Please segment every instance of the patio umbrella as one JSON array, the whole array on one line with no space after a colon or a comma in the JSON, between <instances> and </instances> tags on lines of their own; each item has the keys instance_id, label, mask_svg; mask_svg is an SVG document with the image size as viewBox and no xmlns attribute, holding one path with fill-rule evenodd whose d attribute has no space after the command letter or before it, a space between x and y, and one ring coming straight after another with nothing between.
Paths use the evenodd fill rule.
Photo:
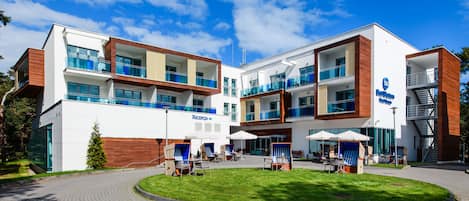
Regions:
<instances>
[{"instance_id":1,"label":"patio umbrella","mask_svg":"<svg viewBox=\"0 0 469 201\"><path fill-rule=\"evenodd\" d=\"M336 135L323 130L320 131L312 135L307 136L306 139L310 140L321 141L322 141L322 158L324 154L324 142L325 140L329 140L336 137Z\"/></svg>"},{"instance_id":2,"label":"patio umbrella","mask_svg":"<svg viewBox=\"0 0 469 201\"><path fill-rule=\"evenodd\" d=\"M368 141L371 139L367 136L362 134L349 130L346 131L341 133L335 136L338 141L338 152L340 155L340 141L350 141L357 142L364 141Z\"/></svg>"},{"instance_id":3,"label":"patio umbrella","mask_svg":"<svg viewBox=\"0 0 469 201\"><path fill-rule=\"evenodd\" d=\"M232 140L245 140L243 141L257 139L257 136L248 132L242 130L237 132L236 132L227 137L228 138ZM243 145L241 149L242 151L243 149Z\"/></svg>"}]
</instances>

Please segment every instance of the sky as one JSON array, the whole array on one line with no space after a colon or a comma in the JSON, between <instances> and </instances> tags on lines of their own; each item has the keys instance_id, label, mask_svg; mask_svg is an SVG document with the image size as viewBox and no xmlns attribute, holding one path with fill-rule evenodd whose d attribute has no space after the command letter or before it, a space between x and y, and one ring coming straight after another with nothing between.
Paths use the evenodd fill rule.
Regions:
<instances>
[{"instance_id":1,"label":"sky","mask_svg":"<svg viewBox=\"0 0 469 201\"><path fill-rule=\"evenodd\" d=\"M246 50L247 63L312 43L315 41L375 22L380 24L419 49L429 48L436 45L445 45L450 51L460 51L462 47L469 47L469 0L419 1L401 0L387 1L365 0L310 0L306 1L294 0L95 0L54 0L20 1L0 0L0 10L4 10L6 15L12 17L12 23L0 28L0 53L4 58L0 63L0 71L5 72L13 65L28 47L40 48L45 40L52 23L56 23L91 31L147 43L157 46L196 54L222 60L225 65L239 66L242 60L242 48Z\"/></svg>"}]
</instances>

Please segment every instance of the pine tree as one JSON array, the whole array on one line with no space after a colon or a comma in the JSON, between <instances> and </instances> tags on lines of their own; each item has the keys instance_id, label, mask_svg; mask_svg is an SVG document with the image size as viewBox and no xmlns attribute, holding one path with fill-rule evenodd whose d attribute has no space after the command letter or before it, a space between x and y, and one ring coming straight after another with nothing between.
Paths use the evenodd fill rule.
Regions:
<instances>
[{"instance_id":1,"label":"pine tree","mask_svg":"<svg viewBox=\"0 0 469 201\"><path fill-rule=\"evenodd\" d=\"M89 168L96 169L104 168L105 162L106 164L106 159L103 148L100 131L99 132L99 127L98 123L94 123L93 128L93 132L91 133L91 137L89 142L87 154L87 164Z\"/></svg>"}]
</instances>

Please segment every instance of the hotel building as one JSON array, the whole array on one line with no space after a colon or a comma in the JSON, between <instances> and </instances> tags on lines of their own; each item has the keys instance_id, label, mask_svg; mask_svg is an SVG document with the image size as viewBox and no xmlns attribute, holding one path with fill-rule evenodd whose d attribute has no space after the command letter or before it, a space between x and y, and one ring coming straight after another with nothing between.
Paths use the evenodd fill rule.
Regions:
<instances>
[{"instance_id":1,"label":"hotel building","mask_svg":"<svg viewBox=\"0 0 469 201\"><path fill-rule=\"evenodd\" d=\"M37 165L48 171L60 171L86 168L86 150L94 122L98 122L104 143L104 150L108 160L108 167L134 167L154 165L162 162L166 135L170 142L190 142L192 153L196 154L201 142L214 142L217 153L221 144L229 143L228 134L238 130L245 130L258 135L258 139L245 142L235 142L235 148L245 147L247 153L262 155L268 154L271 142L292 141L293 150L302 151L306 157L320 150L320 143L307 141L305 137L321 130L337 133L346 130L353 130L371 136L371 141L367 143L374 155L389 154L396 136L398 146L407 148L409 160L442 161L459 160L459 59L443 47L422 51L417 49L377 24L371 24L281 54L243 65L238 68L226 66L219 60L167 49L106 35L87 32L59 25L53 25L41 49L27 49L16 64L15 96L37 98L37 117L33 124L34 130L30 144L30 154ZM395 131L391 107L397 107L395 117Z\"/></svg>"}]
</instances>

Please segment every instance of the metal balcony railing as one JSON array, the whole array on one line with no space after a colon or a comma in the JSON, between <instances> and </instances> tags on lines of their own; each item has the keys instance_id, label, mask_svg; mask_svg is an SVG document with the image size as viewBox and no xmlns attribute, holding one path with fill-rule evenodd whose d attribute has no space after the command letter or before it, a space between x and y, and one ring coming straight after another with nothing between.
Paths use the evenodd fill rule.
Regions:
<instances>
[{"instance_id":1,"label":"metal balcony railing","mask_svg":"<svg viewBox=\"0 0 469 201\"><path fill-rule=\"evenodd\" d=\"M409 74L408 73L406 83L407 87L417 86L428 85L436 84L438 80L438 70L436 69L433 69L425 71Z\"/></svg>"},{"instance_id":2,"label":"metal balcony railing","mask_svg":"<svg viewBox=\"0 0 469 201\"><path fill-rule=\"evenodd\" d=\"M407 108L407 118L412 119L429 119L436 118L437 116L437 105L435 104L420 104L416 105L408 105Z\"/></svg>"},{"instance_id":3,"label":"metal balcony railing","mask_svg":"<svg viewBox=\"0 0 469 201\"><path fill-rule=\"evenodd\" d=\"M105 60L97 59L96 58L92 59L85 56L81 56L79 55L77 56L68 56L67 59L67 68L95 72L103 73L108 73L111 71L110 62Z\"/></svg>"},{"instance_id":4,"label":"metal balcony railing","mask_svg":"<svg viewBox=\"0 0 469 201\"><path fill-rule=\"evenodd\" d=\"M122 63L116 62L116 73L119 74L129 76L139 77L142 78L146 78L146 70L145 66L140 66L129 64Z\"/></svg>"}]
</instances>

